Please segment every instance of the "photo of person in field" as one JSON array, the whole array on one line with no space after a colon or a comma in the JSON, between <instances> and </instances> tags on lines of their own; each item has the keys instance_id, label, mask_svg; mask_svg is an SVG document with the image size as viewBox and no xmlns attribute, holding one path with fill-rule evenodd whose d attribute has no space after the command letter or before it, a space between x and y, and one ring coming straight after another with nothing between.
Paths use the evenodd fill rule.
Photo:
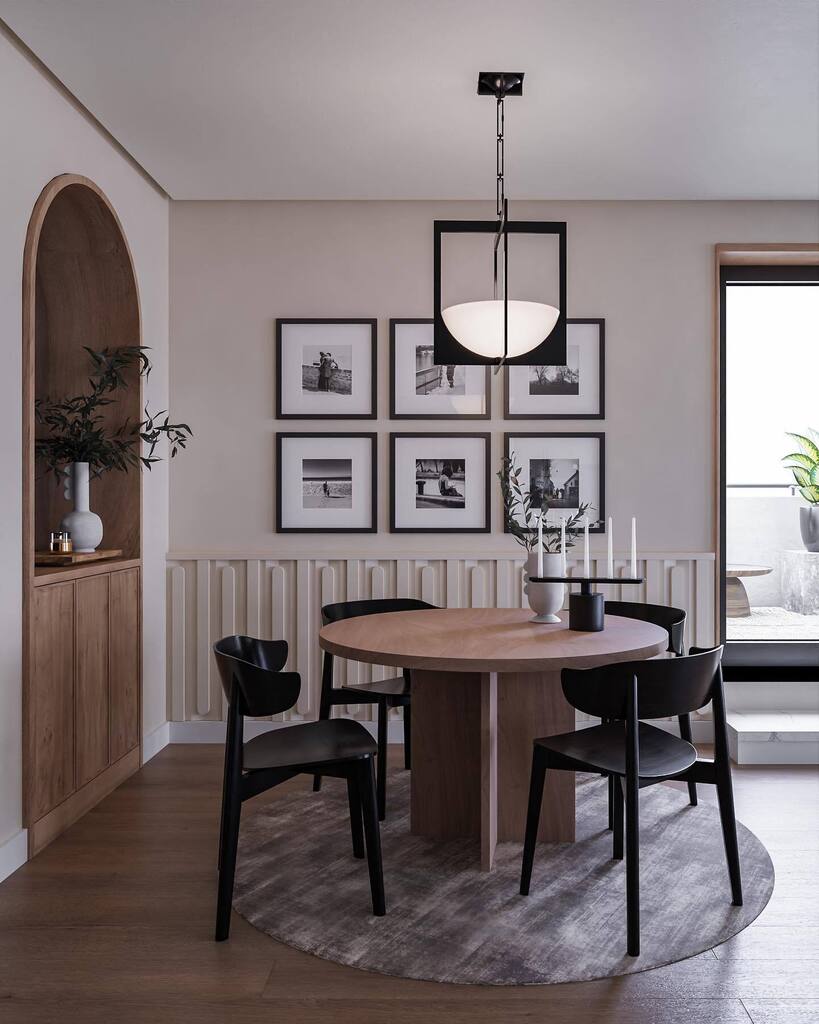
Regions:
<instances>
[{"instance_id":1,"label":"photo of person in field","mask_svg":"<svg viewBox=\"0 0 819 1024\"><path fill-rule=\"evenodd\" d=\"M302 507L306 509L322 508L345 509L352 509L352 461L348 459L302 459Z\"/></svg>"}]
</instances>

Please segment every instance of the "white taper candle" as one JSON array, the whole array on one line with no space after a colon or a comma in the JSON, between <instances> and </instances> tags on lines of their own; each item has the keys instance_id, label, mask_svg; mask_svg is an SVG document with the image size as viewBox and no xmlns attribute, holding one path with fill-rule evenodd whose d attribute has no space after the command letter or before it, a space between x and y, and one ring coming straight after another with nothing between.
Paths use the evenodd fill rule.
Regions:
<instances>
[{"instance_id":1,"label":"white taper candle","mask_svg":"<svg viewBox=\"0 0 819 1024\"><path fill-rule=\"evenodd\" d=\"M566 541L566 520L564 516L561 519L561 574L565 577L567 574L567 564Z\"/></svg>"},{"instance_id":2,"label":"white taper candle","mask_svg":"<svg viewBox=\"0 0 819 1024\"><path fill-rule=\"evenodd\" d=\"M537 575L543 577L543 516L541 512L538 522L537 547Z\"/></svg>"},{"instance_id":3,"label":"white taper candle","mask_svg":"<svg viewBox=\"0 0 819 1024\"><path fill-rule=\"evenodd\" d=\"M589 538L589 518L587 513L584 518L584 577L589 578L590 576L590 561Z\"/></svg>"},{"instance_id":4,"label":"white taper candle","mask_svg":"<svg viewBox=\"0 0 819 1024\"><path fill-rule=\"evenodd\" d=\"M636 517L632 517L631 522L631 564L630 571L632 579L637 577L637 559L636 536Z\"/></svg>"},{"instance_id":5,"label":"white taper candle","mask_svg":"<svg viewBox=\"0 0 819 1024\"><path fill-rule=\"evenodd\" d=\"M607 576L612 579L614 575L613 542L613 520L611 516L609 516L607 526Z\"/></svg>"}]
</instances>

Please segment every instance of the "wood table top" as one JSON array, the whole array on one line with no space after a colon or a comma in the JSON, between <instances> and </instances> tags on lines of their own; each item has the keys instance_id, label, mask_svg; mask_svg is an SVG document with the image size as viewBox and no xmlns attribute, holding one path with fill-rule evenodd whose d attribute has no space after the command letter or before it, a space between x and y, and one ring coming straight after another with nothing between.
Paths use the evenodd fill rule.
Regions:
<instances>
[{"instance_id":1,"label":"wood table top","mask_svg":"<svg viewBox=\"0 0 819 1024\"><path fill-rule=\"evenodd\" d=\"M767 566L744 564L733 564L726 567L726 577L749 577L766 575L772 572L772 567Z\"/></svg>"},{"instance_id":2,"label":"wood table top","mask_svg":"<svg viewBox=\"0 0 819 1024\"><path fill-rule=\"evenodd\" d=\"M668 636L666 630L653 624L617 616L605 616L605 630L598 632L579 632L568 629L568 613L562 611L560 624L533 623L530 609L430 609L361 616L332 623L323 627L319 635L320 646L334 655L368 663L406 668L459 672L526 672L553 671L565 667L592 667L610 662L651 657L667 650Z\"/></svg>"}]
</instances>

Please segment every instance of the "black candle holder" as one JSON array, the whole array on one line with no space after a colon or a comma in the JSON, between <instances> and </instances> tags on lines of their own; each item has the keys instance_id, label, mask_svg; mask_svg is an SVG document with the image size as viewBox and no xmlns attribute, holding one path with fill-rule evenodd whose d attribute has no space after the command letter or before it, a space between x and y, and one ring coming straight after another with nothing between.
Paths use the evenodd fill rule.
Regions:
<instances>
[{"instance_id":1,"label":"black candle holder","mask_svg":"<svg viewBox=\"0 0 819 1024\"><path fill-rule=\"evenodd\" d=\"M645 580L641 577L552 577L530 576L530 583L561 583L570 585L574 583L581 585L579 593L569 593L569 628L576 631L591 632L604 630L604 611L605 601L602 594L592 592L591 588L594 584L639 585Z\"/></svg>"}]
</instances>

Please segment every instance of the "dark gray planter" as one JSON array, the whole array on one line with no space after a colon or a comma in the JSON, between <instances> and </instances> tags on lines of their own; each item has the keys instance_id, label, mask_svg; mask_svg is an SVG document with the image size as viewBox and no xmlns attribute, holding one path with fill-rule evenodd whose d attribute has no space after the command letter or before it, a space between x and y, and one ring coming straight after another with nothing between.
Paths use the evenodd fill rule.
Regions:
<instances>
[{"instance_id":1,"label":"dark gray planter","mask_svg":"<svg viewBox=\"0 0 819 1024\"><path fill-rule=\"evenodd\" d=\"M801 506L799 510L800 514L800 529L803 542L806 549L811 552L819 552L819 505L812 505L808 506Z\"/></svg>"}]
</instances>

